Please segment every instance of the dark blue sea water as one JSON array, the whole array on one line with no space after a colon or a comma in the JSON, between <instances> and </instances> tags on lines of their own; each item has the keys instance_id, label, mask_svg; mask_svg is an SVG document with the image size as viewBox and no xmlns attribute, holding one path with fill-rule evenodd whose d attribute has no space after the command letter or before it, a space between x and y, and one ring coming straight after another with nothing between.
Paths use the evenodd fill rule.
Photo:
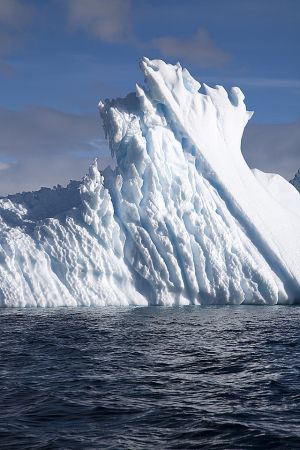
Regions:
<instances>
[{"instance_id":1,"label":"dark blue sea water","mask_svg":"<svg viewBox=\"0 0 300 450\"><path fill-rule=\"evenodd\" d=\"M0 310L0 449L7 449L223 449L300 449L300 307L209 307L96 309L60 309Z\"/></svg>"}]
</instances>

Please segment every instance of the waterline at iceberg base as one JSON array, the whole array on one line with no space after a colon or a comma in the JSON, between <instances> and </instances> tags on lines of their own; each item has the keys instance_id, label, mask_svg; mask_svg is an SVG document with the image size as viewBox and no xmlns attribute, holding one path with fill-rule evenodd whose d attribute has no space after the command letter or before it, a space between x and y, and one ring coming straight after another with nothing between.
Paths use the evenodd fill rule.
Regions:
<instances>
[{"instance_id":1,"label":"waterline at iceberg base","mask_svg":"<svg viewBox=\"0 0 300 450\"><path fill-rule=\"evenodd\" d=\"M199 84L183 67L145 58L140 64L145 77L145 87L136 86L136 91L123 99L100 102L99 109L112 153L116 159L116 169L107 168L100 174L95 161L81 183L73 182L66 188L43 189L35 193L19 194L0 199L0 305L11 307L35 306L221 304L290 304L300 299L300 196L294 187L278 175L264 173L248 168L241 151L241 141L244 128L252 114L246 110L243 95L239 88L232 88L228 94L221 85L214 88Z\"/></svg>"}]
</instances>

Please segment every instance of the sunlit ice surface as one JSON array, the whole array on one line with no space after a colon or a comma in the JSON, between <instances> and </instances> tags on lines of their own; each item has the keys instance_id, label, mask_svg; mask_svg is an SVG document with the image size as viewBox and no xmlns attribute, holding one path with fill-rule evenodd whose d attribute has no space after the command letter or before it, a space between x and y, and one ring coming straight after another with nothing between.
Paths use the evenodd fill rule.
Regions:
<instances>
[{"instance_id":1,"label":"sunlit ice surface","mask_svg":"<svg viewBox=\"0 0 300 450\"><path fill-rule=\"evenodd\" d=\"M241 140L244 128L252 114L246 109L243 92L235 86L228 93L222 86L210 87L197 81L179 64L173 66L162 61L143 58L140 64L146 83L123 99L100 101L99 108L109 145L116 162L115 170L109 167L100 174L96 161L80 183L72 182L67 188L43 189L37 192L18 194L0 200L0 305L9 307L42 306L96 306L216 304L288 304L297 302L300 297L300 195L292 185L276 174L268 174L248 168L241 151Z\"/></svg>"}]
</instances>

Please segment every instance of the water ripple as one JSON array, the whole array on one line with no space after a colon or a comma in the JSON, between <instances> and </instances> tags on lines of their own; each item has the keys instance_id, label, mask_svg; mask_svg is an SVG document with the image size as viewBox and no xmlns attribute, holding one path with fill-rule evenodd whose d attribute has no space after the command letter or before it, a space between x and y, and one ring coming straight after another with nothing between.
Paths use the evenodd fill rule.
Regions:
<instances>
[{"instance_id":1,"label":"water ripple","mask_svg":"<svg viewBox=\"0 0 300 450\"><path fill-rule=\"evenodd\" d=\"M271 307L217 307L92 309L12 310L0 310L0 449L241 449L300 449L300 342L299 329L300 307Z\"/></svg>"}]
</instances>

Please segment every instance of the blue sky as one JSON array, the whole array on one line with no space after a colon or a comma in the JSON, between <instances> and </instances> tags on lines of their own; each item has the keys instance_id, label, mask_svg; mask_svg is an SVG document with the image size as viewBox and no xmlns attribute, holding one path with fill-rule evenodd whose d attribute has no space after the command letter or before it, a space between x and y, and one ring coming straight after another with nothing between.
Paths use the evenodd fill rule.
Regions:
<instances>
[{"instance_id":1,"label":"blue sky","mask_svg":"<svg viewBox=\"0 0 300 450\"><path fill-rule=\"evenodd\" d=\"M144 55L184 64L198 80L227 87L238 85L245 93L248 109L256 111L245 134L244 153L249 162L267 171L277 171L288 178L300 168L300 141L299 130L300 108L300 2L296 0L197 0L176 1L171 0L0 0L0 195L19 190L36 188L41 184L50 185L82 176L94 155L98 155L102 166L110 162L97 111L97 104L100 98L122 96L133 90L136 82L142 80L137 61Z\"/></svg>"}]
</instances>

